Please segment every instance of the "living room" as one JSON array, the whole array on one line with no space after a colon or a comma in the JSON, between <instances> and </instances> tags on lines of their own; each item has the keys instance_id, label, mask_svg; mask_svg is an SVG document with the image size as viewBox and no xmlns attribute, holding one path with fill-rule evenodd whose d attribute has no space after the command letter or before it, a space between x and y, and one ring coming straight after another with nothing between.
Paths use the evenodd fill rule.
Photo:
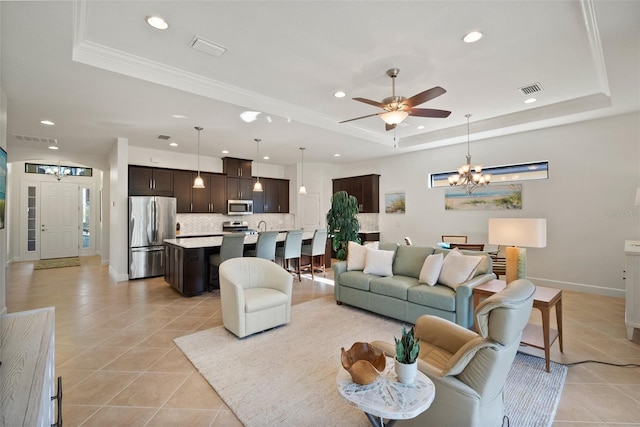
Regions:
<instances>
[{"instance_id":1,"label":"living room","mask_svg":"<svg viewBox=\"0 0 640 427\"><path fill-rule=\"evenodd\" d=\"M381 213L376 216L383 241L400 242L408 235L415 245L435 245L443 234L469 235L469 242L488 244L487 225L489 217L512 217L546 218L547 226L547 247L527 250L527 275L535 284L598 296L624 298L624 241L640 239L640 209L635 204L636 190L640 184L640 130L638 62L638 25L621 25L624 31L604 34L604 58L607 64L607 81L612 107L597 108L577 118L578 112L569 115L567 121L542 117L518 129L507 125L503 133L486 131L481 110L455 111L457 130L446 139L454 144L427 144L429 149L385 146L384 156L347 155L341 161L323 160L313 152L325 151L333 155L323 144L293 141L288 149L294 156L281 163L262 159L254 162L254 175L290 179L292 215L301 212L302 206L296 190L302 182L310 193L319 195L321 214L329 210L332 178L380 173ZM93 167L96 172L95 187L103 193L99 245L96 250L102 264L109 264L110 280L127 280L126 240L127 166L132 164L193 170L199 161L202 171L222 172L220 156L212 150L206 154L195 153L195 133L189 124L182 140L189 148L179 152L139 145L137 137L125 138L127 126L111 131L111 145L106 155L94 153L78 144L57 154L45 148L26 147L13 140L12 133L31 134L27 125L14 120L21 108L12 101L13 87L6 87L3 79L0 135L1 145L9 152L9 163L15 166L9 171L7 225L0 233L0 262L22 261L21 244L23 230L16 219L21 217L21 193L25 175L19 167L25 160L54 163L61 161ZM465 162L467 134L463 116L473 112L470 127L472 160L487 167L545 160L549 162L549 179L522 182L523 209L510 211L489 211L477 210L451 211L445 209L445 188L429 188L429 174L454 170ZM384 194L404 191L406 198L406 212L384 214ZM7 308L5 271L0 274L0 313ZM383 94L391 91L382 66L377 81ZM243 135L249 158L255 156L254 136ZM619 97L636 97L635 105L620 107ZM631 11L626 18L638 24L637 7L626 5ZM332 139L333 135L322 128L317 139ZM300 162L298 148L307 144L304 163ZM380 135L368 142L376 152ZM3 49L15 40L2 36ZM371 118L377 128L385 129L378 118ZM128 87L127 78L118 75L117 81ZM450 108L443 98L437 108ZM30 115L40 120L39 111L35 110ZM478 106L493 99L476 100ZM3 54L3 68L10 67ZM164 88L157 91L163 95L171 91ZM622 46L623 54L615 49L616 45ZM401 88L403 73L396 84ZM368 111L363 104L360 111L364 114ZM419 81L415 91L424 88ZM349 110L342 119L351 117ZM213 145L213 137L205 136ZM453 94L455 88L446 87ZM336 140L344 141L342 134Z\"/></svg>"}]
</instances>

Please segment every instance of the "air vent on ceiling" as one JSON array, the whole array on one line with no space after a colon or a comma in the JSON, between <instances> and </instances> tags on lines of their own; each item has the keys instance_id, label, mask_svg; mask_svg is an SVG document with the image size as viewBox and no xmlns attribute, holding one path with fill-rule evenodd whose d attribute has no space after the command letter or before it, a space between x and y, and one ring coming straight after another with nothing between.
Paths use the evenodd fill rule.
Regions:
<instances>
[{"instance_id":1,"label":"air vent on ceiling","mask_svg":"<svg viewBox=\"0 0 640 427\"><path fill-rule=\"evenodd\" d=\"M169 140L171 137L167 135L158 135L158 137L156 138L163 140Z\"/></svg>"},{"instance_id":2,"label":"air vent on ceiling","mask_svg":"<svg viewBox=\"0 0 640 427\"><path fill-rule=\"evenodd\" d=\"M522 94L527 95L533 94L539 92L543 90L541 83L535 83L522 87L520 87L519 90Z\"/></svg>"},{"instance_id":3,"label":"air vent on ceiling","mask_svg":"<svg viewBox=\"0 0 640 427\"><path fill-rule=\"evenodd\" d=\"M13 134L13 138L14 137L16 141L25 142L31 142L42 143L50 145L57 144L57 139L44 137L29 136L23 135Z\"/></svg>"},{"instance_id":4,"label":"air vent on ceiling","mask_svg":"<svg viewBox=\"0 0 640 427\"><path fill-rule=\"evenodd\" d=\"M199 51L213 56L218 57L222 56L228 49L215 43L202 38L195 35L190 44L191 47Z\"/></svg>"}]
</instances>

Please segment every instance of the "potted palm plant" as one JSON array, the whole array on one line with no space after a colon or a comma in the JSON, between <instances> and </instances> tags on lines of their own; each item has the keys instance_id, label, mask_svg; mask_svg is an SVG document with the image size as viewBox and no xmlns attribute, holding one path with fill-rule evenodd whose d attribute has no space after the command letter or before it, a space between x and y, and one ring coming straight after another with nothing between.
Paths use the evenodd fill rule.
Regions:
<instances>
[{"instance_id":1,"label":"potted palm plant","mask_svg":"<svg viewBox=\"0 0 640 427\"><path fill-rule=\"evenodd\" d=\"M357 199L353 196L349 195L346 191L339 191L332 196L331 203L331 207L327 215L327 220L328 230L332 238L332 246L336 253L336 258L340 260L345 260L348 242L353 241L359 243L361 242L358 236L359 224L357 219L358 209Z\"/></svg>"},{"instance_id":2,"label":"potted palm plant","mask_svg":"<svg viewBox=\"0 0 640 427\"><path fill-rule=\"evenodd\" d=\"M395 369L396 374L399 381L404 384L412 384L417 374L417 360L420 348L419 343L419 337L417 340L414 335L414 326L412 326L410 330L407 331L405 326L403 326L401 339L394 337L396 346Z\"/></svg>"}]
</instances>

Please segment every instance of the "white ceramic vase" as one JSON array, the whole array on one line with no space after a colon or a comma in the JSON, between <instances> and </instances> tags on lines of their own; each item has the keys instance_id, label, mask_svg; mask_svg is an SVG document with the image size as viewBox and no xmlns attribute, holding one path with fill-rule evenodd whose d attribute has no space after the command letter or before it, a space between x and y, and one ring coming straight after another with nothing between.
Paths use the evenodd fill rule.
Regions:
<instances>
[{"instance_id":1,"label":"white ceramic vase","mask_svg":"<svg viewBox=\"0 0 640 427\"><path fill-rule=\"evenodd\" d=\"M417 374L417 361L411 364L407 364L401 363L394 359L395 365L395 371L398 381L403 384L412 384Z\"/></svg>"}]
</instances>

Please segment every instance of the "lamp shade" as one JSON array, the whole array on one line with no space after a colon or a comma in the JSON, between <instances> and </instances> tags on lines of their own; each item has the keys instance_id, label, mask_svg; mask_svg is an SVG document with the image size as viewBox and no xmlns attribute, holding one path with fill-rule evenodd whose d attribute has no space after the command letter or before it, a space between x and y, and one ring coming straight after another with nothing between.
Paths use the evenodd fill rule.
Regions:
<instances>
[{"instance_id":1,"label":"lamp shade","mask_svg":"<svg viewBox=\"0 0 640 427\"><path fill-rule=\"evenodd\" d=\"M546 219L542 218L490 218L488 224L488 243L495 245L513 246L537 248L546 247Z\"/></svg>"}]
</instances>

